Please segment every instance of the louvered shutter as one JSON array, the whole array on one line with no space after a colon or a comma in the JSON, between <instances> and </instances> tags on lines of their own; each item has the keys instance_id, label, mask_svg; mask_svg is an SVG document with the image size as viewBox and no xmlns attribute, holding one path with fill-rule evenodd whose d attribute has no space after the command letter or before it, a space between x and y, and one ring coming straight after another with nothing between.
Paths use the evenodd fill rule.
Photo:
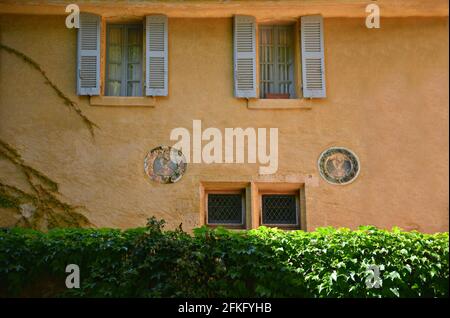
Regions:
<instances>
[{"instance_id":1,"label":"louvered shutter","mask_svg":"<svg viewBox=\"0 0 450 318\"><path fill-rule=\"evenodd\" d=\"M77 95L100 95L100 17L96 15L85 13L80 13L80 23L78 31L77 50Z\"/></svg>"},{"instance_id":2,"label":"louvered shutter","mask_svg":"<svg viewBox=\"0 0 450 318\"><path fill-rule=\"evenodd\" d=\"M303 97L308 98L322 98L326 97L325 77L323 33L323 20L321 16L305 16L301 18L301 36L302 58L302 63Z\"/></svg>"},{"instance_id":3,"label":"louvered shutter","mask_svg":"<svg viewBox=\"0 0 450 318\"><path fill-rule=\"evenodd\" d=\"M162 15L152 15L146 17L146 96L168 96L168 20L166 16Z\"/></svg>"},{"instance_id":4,"label":"louvered shutter","mask_svg":"<svg viewBox=\"0 0 450 318\"><path fill-rule=\"evenodd\" d=\"M256 23L254 17L246 16L234 16L234 86L235 96L241 98L256 98L256 43L255 39L256 33Z\"/></svg>"}]
</instances>

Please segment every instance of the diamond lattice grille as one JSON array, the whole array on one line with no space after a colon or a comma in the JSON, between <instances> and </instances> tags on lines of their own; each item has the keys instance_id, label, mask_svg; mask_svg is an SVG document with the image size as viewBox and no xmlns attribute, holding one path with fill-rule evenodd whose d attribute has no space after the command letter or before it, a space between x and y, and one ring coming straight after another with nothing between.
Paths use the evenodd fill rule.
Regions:
<instances>
[{"instance_id":1,"label":"diamond lattice grille","mask_svg":"<svg viewBox=\"0 0 450 318\"><path fill-rule=\"evenodd\" d=\"M242 200L242 194L208 194L208 224L242 224L243 205Z\"/></svg>"},{"instance_id":2,"label":"diamond lattice grille","mask_svg":"<svg viewBox=\"0 0 450 318\"><path fill-rule=\"evenodd\" d=\"M296 195L262 195L262 224L272 224L293 225L297 225L297 218Z\"/></svg>"}]
</instances>

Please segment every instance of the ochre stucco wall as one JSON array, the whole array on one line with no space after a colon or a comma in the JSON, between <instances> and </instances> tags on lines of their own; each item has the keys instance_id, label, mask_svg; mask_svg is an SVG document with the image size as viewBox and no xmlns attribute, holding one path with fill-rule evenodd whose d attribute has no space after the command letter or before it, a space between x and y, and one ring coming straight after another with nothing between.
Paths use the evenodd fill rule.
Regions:
<instances>
[{"instance_id":1,"label":"ochre stucco wall","mask_svg":"<svg viewBox=\"0 0 450 318\"><path fill-rule=\"evenodd\" d=\"M164 218L172 228L181 222L187 230L199 225L199 181L299 180L311 174L311 180L306 187L306 208L308 230L327 225L353 227L363 224L371 224L385 228L396 226L429 232L448 231L448 66L448 18L421 18L383 19L381 30L367 29L363 19L324 19L326 77L328 98L314 101L311 110L249 110L245 101L233 98L232 43L232 19L169 19L169 98L158 98L155 108L89 106L89 98L75 96L76 31L65 28L63 16L33 16L5 15L0 18L0 42L24 52L37 61L62 90L78 103L85 114L100 126L94 141L78 117L65 106L37 72L16 57L0 50L0 137L16 147L27 162L59 182L64 199L74 204L87 206L86 216L97 226L126 228L143 225L151 215ZM163 144L174 144L169 139L171 129L178 127L192 128L192 119L201 119L204 127L268 127L279 127L279 168L277 174L269 177L258 177L258 164L189 164L187 174L176 184L162 185L151 182L143 172L143 160L148 150ZM361 163L361 173L355 182L344 186L333 186L321 179L317 169L317 158L329 146L346 146L357 154ZM0 181L13 180L16 171L0 159ZM11 224L15 218L5 210L0 217L0 226Z\"/></svg>"}]
</instances>

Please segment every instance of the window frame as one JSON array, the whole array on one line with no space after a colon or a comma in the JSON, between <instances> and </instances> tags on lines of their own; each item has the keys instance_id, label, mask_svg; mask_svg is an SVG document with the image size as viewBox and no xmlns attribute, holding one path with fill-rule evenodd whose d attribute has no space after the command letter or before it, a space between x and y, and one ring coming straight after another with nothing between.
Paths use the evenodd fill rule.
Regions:
<instances>
[{"instance_id":1,"label":"window frame","mask_svg":"<svg viewBox=\"0 0 450 318\"><path fill-rule=\"evenodd\" d=\"M292 194L296 195L298 199L297 203L298 223L295 227L280 225L279 228L285 230L299 230L308 231L307 219L306 180L303 176L297 179L289 182L276 180L270 181L199 181L199 224L214 227L214 225L208 225L207 220L207 210L206 206L207 200L207 193L223 193L238 192L242 194L245 199L245 227L239 229L255 229L261 226L262 216L261 212L262 200L262 195L267 194Z\"/></svg>"},{"instance_id":2,"label":"window frame","mask_svg":"<svg viewBox=\"0 0 450 318\"><path fill-rule=\"evenodd\" d=\"M276 227L285 230L301 230L301 216L302 218L301 212L300 195L299 191L286 191L282 192L276 191L264 191L259 193L259 202L260 206L259 221L261 226L272 227ZM268 195L291 195L295 197L296 219L296 224L289 224L263 223L263 197Z\"/></svg>"},{"instance_id":3,"label":"window frame","mask_svg":"<svg viewBox=\"0 0 450 318\"><path fill-rule=\"evenodd\" d=\"M302 69L300 35L300 19L273 20L256 21L256 32L255 36L256 46L256 84L257 96L255 100L268 101L278 101L278 103L294 103L299 100L303 99L302 86ZM293 30L292 34L293 34L293 84L293 96L286 99L273 99L261 97L260 84L261 69L260 64L260 37L261 27L267 25L290 25ZM254 108L260 108L258 105ZM296 106L292 108L299 108Z\"/></svg>"},{"instance_id":4,"label":"window frame","mask_svg":"<svg viewBox=\"0 0 450 318\"><path fill-rule=\"evenodd\" d=\"M205 224L209 227L225 227L231 229L246 229L246 205L245 188L240 190L206 190L204 198L205 202L204 201L205 207ZM241 224L231 223L209 223L209 215L208 202L208 198L210 194L239 194L241 197L242 210L241 213Z\"/></svg>"},{"instance_id":5,"label":"window frame","mask_svg":"<svg viewBox=\"0 0 450 318\"><path fill-rule=\"evenodd\" d=\"M266 94L282 94L279 89L283 82L291 84L288 91L289 96L287 99L296 99L295 70L295 24L276 24L259 24L258 41L258 66L260 70L258 79L259 93L259 98L264 99L270 99L264 96L261 88L264 84L263 81L274 83L273 84L274 91ZM262 47L261 38L264 32L270 32L272 41L270 45L271 48L272 62L262 61L261 57L262 51ZM280 34L282 29L284 29L288 38L287 45L284 47L288 48L290 54L286 54L286 59L283 64L279 60L279 53L281 46L279 43ZM272 71L273 79L263 79L264 70L262 68L264 64L272 64ZM291 64L287 72L289 80L280 81L280 66L283 65L286 69L289 64Z\"/></svg>"},{"instance_id":6,"label":"window frame","mask_svg":"<svg viewBox=\"0 0 450 318\"><path fill-rule=\"evenodd\" d=\"M110 97L144 97L145 88L144 86L145 78L144 80L145 72L144 74L145 62L145 29L142 22L131 21L111 22L105 21L105 49L104 57L105 61L103 69L104 71L104 78L103 83L104 85L103 96ZM108 89L109 73L109 35L111 28L120 28L122 32L122 63L121 90L120 95L109 95ZM128 30L134 28L140 30L141 54L141 59L139 71L140 71L139 89L140 95L127 95L128 83L128 40Z\"/></svg>"},{"instance_id":7,"label":"window frame","mask_svg":"<svg viewBox=\"0 0 450 318\"><path fill-rule=\"evenodd\" d=\"M306 188L306 183L304 178L299 178L298 181L287 182L281 181L262 181L252 182L252 194L254 202L253 206L253 224L255 228L262 226L262 195L269 194L292 194L297 196L298 225L294 227L283 225L277 226L283 230L300 230L307 231L308 229L307 219ZM267 225L265 226L269 227L271 226Z\"/></svg>"}]
</instances>

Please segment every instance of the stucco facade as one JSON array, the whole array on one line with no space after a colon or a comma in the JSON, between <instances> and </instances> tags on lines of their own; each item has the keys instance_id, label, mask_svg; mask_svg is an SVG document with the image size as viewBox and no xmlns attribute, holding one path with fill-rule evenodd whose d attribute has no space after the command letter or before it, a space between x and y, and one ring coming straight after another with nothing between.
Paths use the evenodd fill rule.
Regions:
<instances>
[{"instance_id":1,"label":"stucco facade","mask_svg":"<svg viewBox=\"0 0 450 318\"><path fill-rule=\"evenodd\" d=\"M448 18L443 12L404 17L391 12L392 17L382 18L380 29L366 29L364 14L360 17L323 17L327 95L325 99L298 100L300 107L289 109L252 109L245 100L233 96L233 48L232 17L182 17L169 15L169 93L167 97L155 97L151 107L131 106L94 106L88 96L76 96L76 30L65 28L65 14L49 10L35 14L14 9L14 2L0 8L0 42L24 53L36 61L65 94L77 103L85 115L99 126L93 138L80 120L43 81L42 76L16 56L0 50L0 137L18 150L26 162L58 182L63 199L73 204L86 207L85 215L96 227L141 227L151 215L165 219L172 228L181 223L187 231L202 224L202 184L225 182L257 185L267 181L304 186L306 226L308 231L320 226L355 227L368 224L384 228L395 226L427 232L448 231L448 164L448 113L449 109ZM279 128L278 171L272 175L258 175L258 164L188 164L187 172L178 183L160 184L151 181L144 173L143 160L149 150L160 145L174 145L169 138L172 129L183 126L191 131L193 119L200 119L204 128L215 127L223 131L227 127ZM355 152L360 160L361 172L354 182L341 186L329 184L320 177L316 161L323 150L333 146L343 146ZM4 160L0 160L0 180L22 186L15 168ZM11 210L1 209L0 226L11 226L18 218ZM278 15L285 17L292 15L287 6ZM158 7L152 6L150 11L158 13Z\"/></svg>"}]
</instances>

